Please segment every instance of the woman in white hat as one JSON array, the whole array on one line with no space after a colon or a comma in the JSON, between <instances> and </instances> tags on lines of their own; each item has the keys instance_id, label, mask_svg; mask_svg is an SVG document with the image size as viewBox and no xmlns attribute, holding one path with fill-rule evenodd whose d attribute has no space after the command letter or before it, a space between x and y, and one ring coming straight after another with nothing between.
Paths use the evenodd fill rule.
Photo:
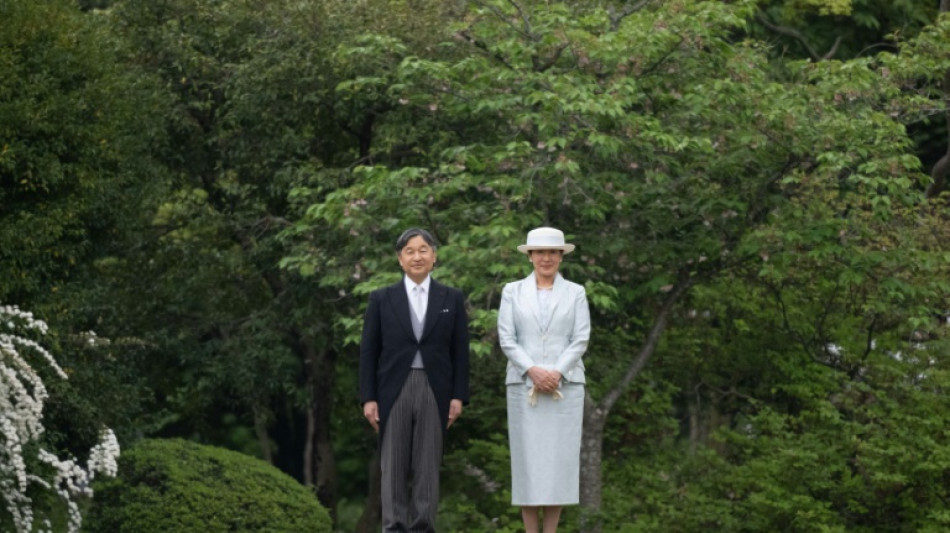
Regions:
<instances>
[{"instance_id":1,"label":"woman in white hat","mask_svg":"<svg viewBox=\"0 0 950 533\"><path fill-rule=\"evenodd\" d=\"M579 469L585 375L582 356L586 350L590 333L590 315L584 287L564 279L558 272L562 258L576 247L566 242L562 231L547 226L530 230L525 244L518 246L518 250L527 254L534 271L524 279L507 284L503 291L497 324L500 346L508 359L506 375L508 420L512 476L512 504L520 506L527 533L543 532L555 533L563 505L579 504Z\"/></svg>"}]
</instances>

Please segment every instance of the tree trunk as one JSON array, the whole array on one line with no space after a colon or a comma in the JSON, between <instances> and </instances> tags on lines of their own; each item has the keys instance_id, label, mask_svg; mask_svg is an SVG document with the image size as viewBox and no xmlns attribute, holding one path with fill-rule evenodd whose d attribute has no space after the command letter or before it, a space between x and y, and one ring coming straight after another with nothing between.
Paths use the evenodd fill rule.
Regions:
<instances>
[{"instance_id":1,"label":"tree trunk","mask_svg":"<svg viewBox=\"0 0 950 533\"><path fill-rule=\"evenodd\" d=\"M331 421L333 402L333 391L335 359L335 353L328 349L316 350L311 343L304 342L300 344L304 352L308 375L309 400L304 462L304 476L305 484L312 486L319 500L330 512L332 518L336 523L337 483L337 474L332 448Z\"/></svg>"},{"instance_id":2,"label":"tree trunk","mask_svg":"<svg viewBox=\"0 0 950 533\"><path fill-rule=\"evenodd\" d=\"M711 438L711 433L716 428L729 425L729 416L721 411L719 402L722 398L713 396L704 403L697 392L695 399L688 402L689 430L689 451L691 455L703 448L721 449L721 445Z\"/></svg>"},{"instance_id":3,"label":"tree trunk","mask_svg":"<svg viewBox=\"0 0 950 533\"><path fill-rule=\"evenodd\" d=\"M262 412L260 408L253 408L254 425L254 429L262 455L262 459L270 464L274 465L273 451L270 438L267 427L268 425L266 416Z\"/></svg>"},{"instance_id":4,"label":"tree trunk","mask_svg":"<svg viewBox=\"0 0 950 533\"><path fill-rule=\"evenodd\" d=\"M379 451L378 448L369 465L369 494L362 514L356 525L355 533L374 533L379 530L381 521L381 468Z\"/></svg>"},{"instance_id":5,"label":"tree trunk","mask_svg":"<svg viewBox=\"0 0 950 533\"><path fill-rule=\"evenodd\" d=\"M700 403L696 402L688 402L689 424L689 453L694 455L696 451L703 442L705 437L705 432L703 426L703 422Z\"/></svg>"},{"instance_id":6,"label":"tree trunk","mask_svg":"<svg viewBox=\"0 0 950 533\"><path fill-rule=\"evenodd\" d=\"M588 392L585 399L580 462L580 505L582 510L581 519L581 532L586 533L600 533L603 525L599 515L602 503L602 466L603 438L607 414L591 397Z\"/></svg>"},{"instance_id":7,"label":"tree trunk","mask_svg":"<svg viewBox=\"0 0 950 533\"><path fill-rule=\"evenodd\" d=\"M584 424L582 433L580 495L582 514L581 533L600 533L602 529L601 509L602 499L602 479L603 439L606 422L612 408L653 355L660 338L667 326L669 318L675 304L693 283L688 272L684 271L666 296L639 351L630 364L624 376L605 396L601 402L597 403L588 394L585 400Z\"/></svg>"},{"instance_id":8,"label":"tree trunk","mask_svg":"<svg viewBox=\"0 0 950 533\"><path fill-rule=\"evenodd\" d=\"M947 152L937 161L931 171L932 182L928 187L926 191L926 197L931 198L939 196L946 188L947 175L950 170L950 138L948 138ZM942 87L944 99L944 111L945 121L950 132L950 70L946 70L944 74ZM941 0L939 7L940 13L950 12L950 0Z\"/></svg>"},{"instance_id":9,"label":"tree trunk","mask_svg":"<svg viewBox=\"0 0 950 533\"><path fill-rule=\"evenodd\" d=\"M317 422L313 402L312 393L311 393L306 416L306 428L305 445L303 453L303 479L304 485L310 487L314 486L315 459L314 461L315 438Z\"/></svg>"},{"instance_id":10,"label":"tree trunk","mask_svg":"<svg viewBox=\"0 0 950 533\"><path fill-rule=\"evenodd\" d=\"M927 198L934 198L940 195L946 188L947 175L950 170L950 139L948 139L947 151L943 155L932 168L931 173L932 182L928 187L926 191ZM944 73L943 79L944 109L944 120L950 132L950 69Z\"/></svg>"}]
</instances>

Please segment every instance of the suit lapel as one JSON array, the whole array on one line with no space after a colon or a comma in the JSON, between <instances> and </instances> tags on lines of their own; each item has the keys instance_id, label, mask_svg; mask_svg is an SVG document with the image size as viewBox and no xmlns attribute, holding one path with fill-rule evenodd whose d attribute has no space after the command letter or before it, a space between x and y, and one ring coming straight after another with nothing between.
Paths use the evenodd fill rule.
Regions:
<instances>
[{"instance_id":1,"label":"suit lapel","mask_svg":"<svg viewBox=\"0 0 950 533\"><path fill-rule=\"evenodd\" d=\"M391 311L401 326L411 338L416 339L414 334L409 314L411 310L405 288L404 281L400 280L399 282L389 287L388 291L389 295L389 300L392 307Z\"/></svg>"},{"instance_id":2,"label":"suit lapel","mask_svg":"<svg viewBox=\"0 0 950 533\"><path fill-rule=\"evenodd\" d=\"M547 329L557 310L558 306L567 290L567 285L563 278L558 274L556 274L553 286L552 293L548 302L549 307L549 311L547 315L548 322L542 325L543 329Z\"/></svg>"},{"instance_id":3,"label":"suit lapel","mask_svg":"<svg viewBox=\"0 0 950 533\"><path fill-rule=\"evenodd\" d=\"M538 296L537 283L533 272L523 282L521 288L521 302L525 304L530 314L534 317L540 331L544 331L548 328L559 305L567 291L567 284L560 274L556 275L551 295L548 301L548 313L545 321L538 303Z\"/></svg>"},{"instance_id":4,"label":"suit lapel","mask_svg":"<svg viewBox=\"0 0 950 533\"><path fill-rule=\"evenodd\" d=\"M545 324L542 324L542 319L539 306L538 307L537 286L533 271L528 277L526 277L520 285L520 292L519 299L525 306L527 311L534 320L540 330L544 329Z\"/></svg>"},{"instance_id":5,"label":"suit lapel","mask_svg":"<svg viewBox=\"0 0 950 533\"><path fill-rule=\"evenodd\" d=\"M421 340L425 339L435 326L441 315L441 311L444 307L445 300L447 295L446 287L438 283L433 279L431 279L428 294L428 300L427 307Z\"/></svg>"}]
</instances>

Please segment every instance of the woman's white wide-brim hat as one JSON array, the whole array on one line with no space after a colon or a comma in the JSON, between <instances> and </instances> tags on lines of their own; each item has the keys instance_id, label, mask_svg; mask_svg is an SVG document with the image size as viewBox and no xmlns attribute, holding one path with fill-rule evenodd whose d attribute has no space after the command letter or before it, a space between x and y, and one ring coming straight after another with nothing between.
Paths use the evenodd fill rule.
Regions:
<instances>
[{"instance_id":1,"label":"woman's white wide-brim hat","mask_svg":"<svg viewBox=\"0 0 950 533\"><path fill-rule=\"evenodd\" d=\"M528 253L533 250L561 250L566 254L572 252L575 248L575 244L565 243L564 233L557 229L549 227L541 227L531 230L527 235L526 244L520 245L516 248L523 253Z\"/></svg>"}]
</instances>

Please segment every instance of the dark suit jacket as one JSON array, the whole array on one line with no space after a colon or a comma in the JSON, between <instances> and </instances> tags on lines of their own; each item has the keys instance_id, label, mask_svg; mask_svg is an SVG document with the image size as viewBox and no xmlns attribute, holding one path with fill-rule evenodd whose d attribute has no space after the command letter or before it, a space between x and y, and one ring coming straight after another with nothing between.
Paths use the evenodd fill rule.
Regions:
<instances>
[{"instance_id":1,"label":"dark suit jacket","mask_svg":"<svg viewBox=\"0 0 950 533\"><path fill-rule=\"evenodd\" d=\"M428 303L422 338L417 342L410 320L411 310L403 279L395 284L372 292L365 315L360 348L360 367L359 376L361 405L371 400L378 402L381 436L391 409L407 378L416 352L420 350L428 381L437 401L443 432L447 425L450 400L455 399L468 403L469 341L463 295L461 291L441 284L432 279L428 296Z\"/></svg>"}]
</instances>

